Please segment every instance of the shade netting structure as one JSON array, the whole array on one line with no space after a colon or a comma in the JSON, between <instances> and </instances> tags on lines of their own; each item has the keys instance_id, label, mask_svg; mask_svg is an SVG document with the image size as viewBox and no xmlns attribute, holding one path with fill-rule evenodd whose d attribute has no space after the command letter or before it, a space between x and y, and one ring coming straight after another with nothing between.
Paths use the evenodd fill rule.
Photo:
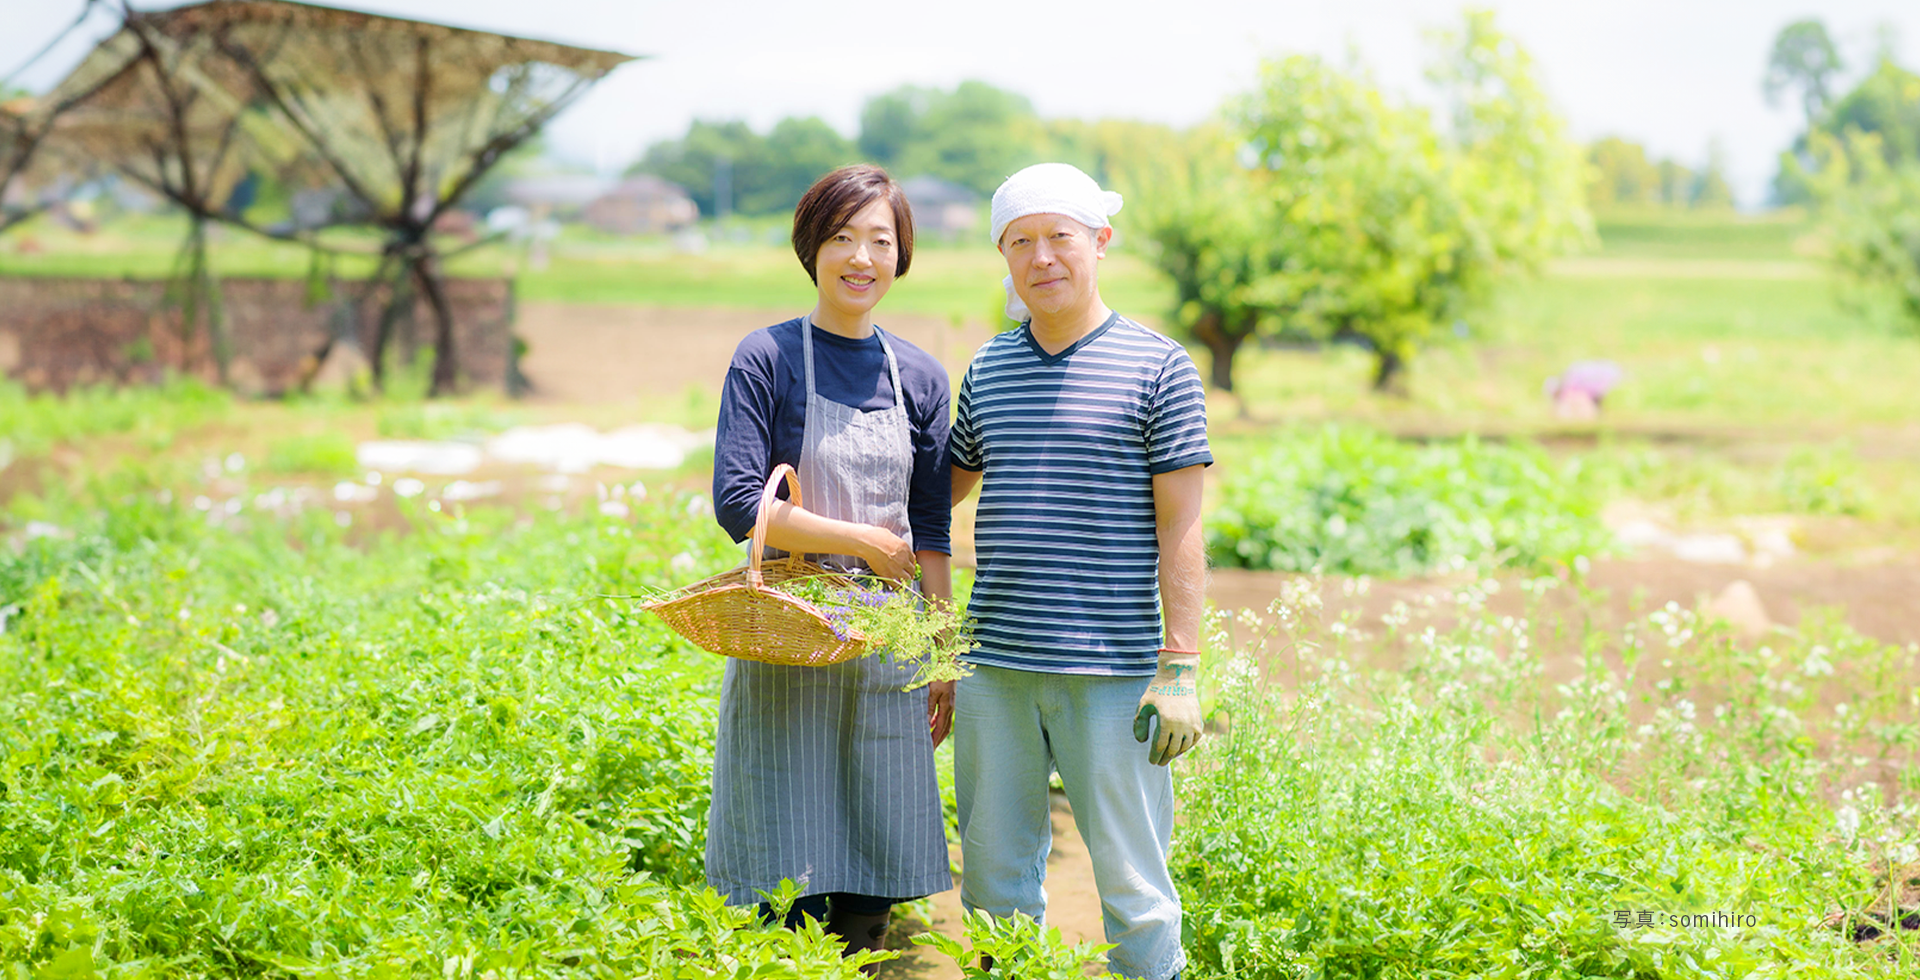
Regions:
<instances>
[{"instance_id":1,"label":"shade netting structure","mask_svg":"<svg viewBox=\"0 0 1920 980\"><path fill-rule=\"evenodd\" d=\"M545 124L630 55L285 0L211 0L159 12L125 9L120 28L90 53L53 94L77 103L62 115L45 149L58 158L101 161L180 206L194 219L177 278L218 335L217 291L206 265L206 225L215 221L325 249L353 250L324 237L329 228L346 225L377 229L380 261L370 285L385 286L388 297L372 359L377 376L394 324L424 299L434 323L433 392L448 392L455 386L454 329L434 227L505 154L535 136ZM268 178L291 190L329 191L338 197L319 220L263 228L244 217L251 187Z\"/></svg>"}]
</instances>

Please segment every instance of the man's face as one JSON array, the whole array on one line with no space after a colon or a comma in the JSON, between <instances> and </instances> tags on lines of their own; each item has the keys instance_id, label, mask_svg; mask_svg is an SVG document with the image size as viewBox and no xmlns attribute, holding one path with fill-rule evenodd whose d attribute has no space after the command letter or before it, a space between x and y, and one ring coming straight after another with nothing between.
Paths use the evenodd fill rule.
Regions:
<instances>
[{"instance_id":1,"label":"man's face","mask_svg":"<svg viewBox=\"0 0 1920 980\"><path fill-rule=\"evenodd\" d=\"M1097 293L1097 266L1113 233L1109 227L1092 232L1078 221L1060 214L1034 214L1010 222L1001 236L999 248L1006 260L1015 291L1031 312L1051 317L1083 310L1091 306Z\"/></svg>"}]
</instances>

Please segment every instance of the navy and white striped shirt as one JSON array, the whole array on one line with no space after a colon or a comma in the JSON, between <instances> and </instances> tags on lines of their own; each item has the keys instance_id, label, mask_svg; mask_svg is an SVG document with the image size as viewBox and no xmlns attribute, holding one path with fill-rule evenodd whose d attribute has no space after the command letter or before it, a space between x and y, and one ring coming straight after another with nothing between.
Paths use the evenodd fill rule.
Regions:
<instances>
[{"instance_id":1,"label":"navy and white striped shirt","mask_svg":"<svg viewBox=\"0 0 1920 980\"><path fill-rule=\"evenodd\" d=\"M984 473L974 532L978 567L968 613L976 620L973 663L1040 672L1131 676L1155 674L1163 634L1158 584L1158 545L1152 485L1153 475L1213 461L1207 441L1204 388L1192 361L1180 344L1115 314L1098 328L1058 354L1046 354L1024 326L994 338L975 355L962 382L949 448L955 466Z\"/></svg>"}]
</instances>

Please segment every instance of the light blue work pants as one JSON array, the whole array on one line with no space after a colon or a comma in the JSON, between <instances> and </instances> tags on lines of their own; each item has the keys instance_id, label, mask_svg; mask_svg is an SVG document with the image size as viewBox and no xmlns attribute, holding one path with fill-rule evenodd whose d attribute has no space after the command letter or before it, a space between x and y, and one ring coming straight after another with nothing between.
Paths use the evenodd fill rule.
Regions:
<instances>
[{"instance_id":1,"label":"light blue work pants","mask_svg":"<svg viewBox=\"0 0 1920 980\"><path fill-rule=\"evenodd\" d=\"M1018 912L1043 921L1046 899L1043 884L1051 838L1048 792L1050 770L1059 772L1078 829L1087 845L1102 906L1111 972L1147 980L1166 980L1186 965L1180 942L1181 909L1166 865L1174 814L1170 769L1149 764L1148 745L1134 741L1131 724L1150 678L1067 675L977 666L957 687L954 730L958 821L962 844L962 905L1003 917Z\"/></svg>"}]
</instances>

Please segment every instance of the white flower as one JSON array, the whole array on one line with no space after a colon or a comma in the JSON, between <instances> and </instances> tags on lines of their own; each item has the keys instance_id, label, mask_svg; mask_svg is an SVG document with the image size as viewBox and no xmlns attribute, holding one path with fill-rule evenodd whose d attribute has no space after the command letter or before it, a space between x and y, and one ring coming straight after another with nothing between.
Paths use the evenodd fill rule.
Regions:
<instances>
[{"instance_id":1,"label":"white flower","mask_svg":"<svg viewBox=\"0 0 1920 980\"><path fill-rule=\"evenodd\" d=\"M1861 816L1858 810L1849 804L1841 807L1836 813L1836 823L1842 838L1850 842L1856 837L1861 825Z\"/></svg>"},{"instance_id":2,"label":"white flower","mask_svg":"<svg viewBox=\"0 0 1920 980\"><path fill-rule=\"evenodd\" d=\"M1828 676L1833 675L1833 667L1827 659L1828 649L1823 646L1816 645L1811 650L1801 666L1801 671L1805 677Z\"/></svg>"}]
</instances>

